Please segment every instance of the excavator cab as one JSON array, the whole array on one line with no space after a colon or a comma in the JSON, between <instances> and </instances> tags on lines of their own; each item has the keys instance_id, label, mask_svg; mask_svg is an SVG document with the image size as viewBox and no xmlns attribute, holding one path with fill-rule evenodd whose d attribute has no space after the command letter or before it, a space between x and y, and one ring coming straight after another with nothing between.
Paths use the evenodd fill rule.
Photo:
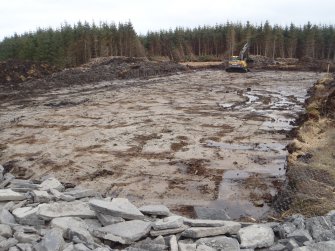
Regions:
<instances>
[{"instance_id":1,"label":"excavator cab","mask_svg":"<svg viewBox=\"0 0 335 251\"><path fill-rule=\"evenodd\" d=\"M227 72L248 72L247 62L246 61L245 54L248 48L248 43L246 43L243 47L241 51L239 56L233 56L229 59L228 63L228 67L226 69Z\"/></svg>"}]
</instances>

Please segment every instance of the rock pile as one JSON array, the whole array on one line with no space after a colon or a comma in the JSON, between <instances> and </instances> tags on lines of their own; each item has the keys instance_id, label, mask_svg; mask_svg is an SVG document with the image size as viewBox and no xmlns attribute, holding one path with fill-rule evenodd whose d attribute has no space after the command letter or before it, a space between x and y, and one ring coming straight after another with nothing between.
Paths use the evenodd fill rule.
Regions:
<instances>
[{"instance_id":1,"label":"rock pile","mask_svg":"<svg viewBox=\"0 0 335 251\"><path fill-rule=\"evenodd\" d=\"M41 180L27 180L17 179L9 173L4 173L4 169L0 166L0 250L21 251L57 251L61 250L72 251L81 251L92 250L99 251L118 250L137 251L150 250L154 251L165 250L179 251L248 250L270 250L274 251L289 250L299 251L310 250L335 250L335 210L328 215L306 219L300 215L292 216L283 223L273 223L254 224L212 219L191 219L173 214L165 205L148 205L138 208L125 198L103 198L93 190L76 187L69 188L68 184L63 184L53 177L46 177Z\"/></svg>"}]
</instances>

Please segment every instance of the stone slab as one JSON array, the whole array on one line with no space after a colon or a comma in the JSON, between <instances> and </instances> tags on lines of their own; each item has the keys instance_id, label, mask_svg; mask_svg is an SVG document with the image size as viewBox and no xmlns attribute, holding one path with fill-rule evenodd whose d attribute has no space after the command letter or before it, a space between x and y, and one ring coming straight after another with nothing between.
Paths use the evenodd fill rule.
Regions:
<instances>
[{"instance_id":1,"label":"stone slab","mask_svg":"<svg viewBox=\"0 0 335 251\"><path fill-rule=\"evenodd\" d=\"M60 192L64 190L64 186L55 178L53 177L51 177L43 181L40 185L40 190L49 191L50 189L54 189L60 191Z\"/></svg>"},{"instance_id":2,"label":"stone slab","mask_svg":"<svg viewBox=\"0 0 335 251\"><path fill-rule=\"evenodd\" d=\"M238 251L240 250L240 246L238 242L235 238L232 238L224 236L216 236L218 237L202 238L198 239L196 242L197 245L205 245L215 249L215 250L228 251Z\"/></svg>"},{"instance_id":3,"label":"stone slab","mask_svg":"<svg viewBox=\"0 0 335 251\"><path fill-rule=\"evenodd\" d=\"M238 231L238 237L240 241L241 245L240 244L241 248L264 248L272 246L274 243L274 233L272 229L270 227L262 225L252 225L247 227L243 228Z\"/></svg>"},{"instance_id":4,"label":"stone slab","mask_svg":"<svg viewBox=\"0 0 335 251\"><path fill-rule=\"evenodd\" d=\"M184 224L194 227L216 227L223 226L227 224L227 221L218 220L214 220L198 219L194 219L184 218Z\"/></svg>"},{"instance_id":5,"label":"stone slab","mask_svg":"<svg viewBox=\"0 0 335 251\"><path fill-rule=\"evenodd\" d=\"M183 217L179 216L170 216L156 221L153 225L153 229L156 230L161 230L177 228L181 227L183 224Z\"/></svg>"},{"instance_id":6,"label":"stone slab","mask_svg":"<svg viewBox=\"0 0 335 251\"><path fill-rule=\"evenodd\" d=\"M97 192L95 190L91 189L75 189L73 190L64 192L64 195L68 195L74 197L76 199L84 198L89 197L93 197L97 195Z\"/></svg>"},{"instance_id":7,"label":"stone slab","mask_svg":"<svg viewBox=\"0 0 335 251\"><path fill-rule=\"evenodd\" d=\"M19 224L26 225L30 225L34 226L38 225L42 225L45 223L44 220L39 218L37 214L38 209L36 206L35 208L31 207L22 207L16 209L12 212L16 220Z\"/></svg>"},{"instance_id":8,"label":"stone slab","mask_svg":"<svg viewBox=\"0 0 335 251\"><path fill-rule=\"evenodd\" d=\"M182 225L184 226L182 226L178 228L169 229L161 230L154 230L150 231L150 235L153 236L158 236L162 235L163 236L167 235L176 234L180 233L186 230L187 228L188 230L188 226Z\"/></svg>"},{"instance_id":9,"label":"stone slab","mask_svg":"<svg viewBox=\"0 0 335 251\"><path fill-rule=\"evenodd\" d=\"M55 218L51 221L50 225L53 227L60 228L63 232L63 237L71 240L72 238L70 237L76 236L81 240L86 243L94 243L93 238L89 232L88 230L89 228L85 221L77 217L62 217L60 218Z\"/></svg>"},{"instance_id":10,"label":"stone slab","mask_svg":"<svg viewBox=\"0 0 335 251\"><path fill-rule=\"evenodd\" d=\"M124 219L120 217L117 217L109 215L97 213L97 217L100 222L103 226L111 225L112 224L119 223L124 221Z\"/></svg>"},{"instance_id":11,"label":"stone slab","mask_svg":"<svg viewBox=\"0 0 335 251\"><path fill-rule=\"evenodd\" d=\"M0 201L20 201L26 199L26 198L23 194L16 192L11 189L0 189Z\"/></svg>"},{"instance_id":12,"label":"stone slab","mask_svg":"<svg viewBox=\"0 0 335 251\"><path fill-rule=\"evenodd\" d=\"M170 210L164 205L147 205L139 208L139 209L142 213L150 215L165 216L169 216L170 214Z\"/></svg>"},{"instance_id":13,"label":"stone slab","mask_svg":"<svg viewBox=\"0 0 335 251\"><path fill-rule=\"evenodd\" d=\"M90 218L95 218L96 216L95 211L91 210L88 204L88 203L80 201L73 201L71 202L59 202L47 204L42 204L38 206L38 208L37 215L43 219L48 220L50 220L54 218L65 217L69 217Z\"/></svg>"},{"instance_id":14,"label":"stone slab","mask_svg":"<svg viewBox=\"0 0 335 251\"><path fill-rule=\"evenodd\" d=\"M46 233L41 241L42 242L37 243L35 247L34 246L35 250L44 251L59 251L63 250L63 247L65 243L62 235L62 231L59 229L55 228L46 232Z\"/></svg>"},{"instance_id":15,"label":"stone slab","mask_svg":"<svg viewBox=\"0 0 335 251\"><path fill-rule=\"evenodd\" d=\"M97 237L101 238L115 242L118 242L122 244L130 244L138 240L148 234L151 228L152 223L139 220L132 220L111 225L94 230L94 233Z\"/></svg>"},{"instance_id":16,"label":"stone slab","mask_svg":"<svg viewBox=\"0 0 335 251\"><path fill-rule=\"evenodd\" d=\"M115 217L120 217L126 219L132 220L133 219L144 219L144 215L131 203L127 199L121 198L115 198L111 201L112 202L103 200L95 199L90 200L89 204L92 209L100 213L114 216Z\"/></svg>"},{"instance_id":17,"label":"stone slab","mask_svg":"<svg viewBox=\"0 0 335 251\"><path fill-rule=\"evenodd\" d=\"M192 227L186 230L182 233L182 236L192 238L199 238L211 236L215 236L227 234L235 234L239 231L241 227L240 223L233 222L229 222L227 221L225 226L217 227Z\"/></svg>"}]
</instances>

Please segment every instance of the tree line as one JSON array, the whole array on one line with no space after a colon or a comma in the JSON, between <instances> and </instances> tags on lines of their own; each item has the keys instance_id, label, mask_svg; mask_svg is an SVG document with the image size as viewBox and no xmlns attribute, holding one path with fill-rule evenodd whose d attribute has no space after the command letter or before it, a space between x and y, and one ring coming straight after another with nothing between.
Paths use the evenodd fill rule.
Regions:
<instances>
[{"instance_id":1,"label":"tree line","mask_svg":"<svg viewBox=\"0 0 335 251\"><path fill-rule=\"evenodd\" d=\"M236 55L246 42L250 43L249 53L274 58L279 57L325 59L335 61L335 27L331 25L315 25L308 23L302 26L297 26L293 24L284 27L276 25L272 25L267 21L263 24L258 25L235 23L218 24L214 26L201 26L192 29L179 27L174 29L149 32L145 35L137 35L131 22L115 24L103 22L98 25L78 22L74 25L64 24L58 29L49 28L45 29L40 28L35 31L5 38L0 44L0 60L13 59L42 61L64 67L75 66L88 62L91 58L108 56L149 57L165 57L175 61L197 61L221 60L232 55Z\"/></svg>"}]
</instances>

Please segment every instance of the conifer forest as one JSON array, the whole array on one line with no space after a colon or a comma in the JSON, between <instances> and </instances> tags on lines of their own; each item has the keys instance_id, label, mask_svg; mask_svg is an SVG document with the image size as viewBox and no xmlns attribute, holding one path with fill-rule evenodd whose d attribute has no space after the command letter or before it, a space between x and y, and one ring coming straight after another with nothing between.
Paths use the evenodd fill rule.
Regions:
<instances>
[{"instance_id":1,"label":"conifer forest","mask_svg":"<svg viewBox=\"0 0 335 251\"><path fill-rule=\"evenodd\" d=\"M88 62L91 58L111 56L144 57L164 57L177 62L184 61L207 61L220 60L233 54L237 54L245 42L250 42L249 53L274 58L302 58L307 57L315 59L325 59L335 61L335 29L333 25L317 25L309 23L302 26L297 26L293 24L284 27L276 25L272 25L268 21L259 25L254 25L248 22L244 24L228 22L224 24L218 24L214 26L200 26L194 29L178 27L174 29L149 32L145 35L137 35L131 22L117 24L102 22L99 25L79 22L75 25L63 24L57 29L48 28L44 29L40 28L33 32L28 32L20 35L16 34L10 37L6 37L0 44L0 60L14 59L40 61L64 67L76 66Z\"/></svg>"}]
</instances>

